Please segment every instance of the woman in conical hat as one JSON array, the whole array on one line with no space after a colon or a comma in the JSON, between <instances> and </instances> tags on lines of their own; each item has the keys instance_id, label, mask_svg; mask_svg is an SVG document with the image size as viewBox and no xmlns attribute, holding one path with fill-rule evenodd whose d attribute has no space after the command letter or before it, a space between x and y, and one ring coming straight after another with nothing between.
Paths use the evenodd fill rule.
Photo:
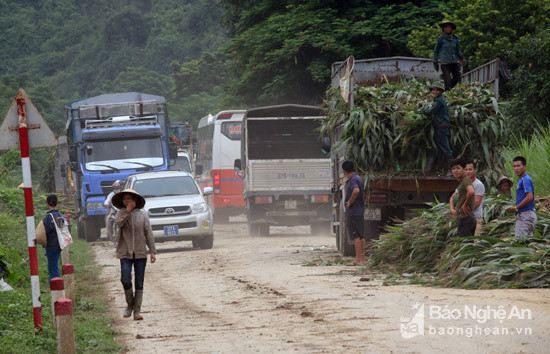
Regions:
<instances>
[{"instance_id":1,"label":"woman in conical hat","mask_svg":"<svg viewBox=\"0 0 550 354\"><path fill-rule=\"evenodd\" d=\"M143 297L144 277L145 268L147 261L147 249L149 247L151 263L155 263L156 259L156 250L151 226L146 212L142 209L145 205L145 199L134 190L130 189L126 189L113 196L112 201L113 205L121 210L116 213L115 221L120 229L120 236L117 244L116 255L120 260L121 266L121 281L124 289L127 306L123 314L124 317L130 317L133 311L134 320L139 320L144 319L140 312ZM135 276L135 294L132 288L132 267L133 265Z\"/></svg>"}]
</instances>

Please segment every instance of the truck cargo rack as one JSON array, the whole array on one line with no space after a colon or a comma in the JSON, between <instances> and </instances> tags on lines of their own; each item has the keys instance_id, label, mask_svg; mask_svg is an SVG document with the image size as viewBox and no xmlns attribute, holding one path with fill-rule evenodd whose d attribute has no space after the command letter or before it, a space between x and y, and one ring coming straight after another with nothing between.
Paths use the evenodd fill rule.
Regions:
<instances>
[{"instance_id":1,"label":"truck cargo rack","mask_svg":"<svg viewBox=\"0 0 550 354\"><path fill-rule=\"evenodd\" d=\"M130 102L111 104L106 104L84 105L79 107L79 119L89 119L94 118L97 120L105 119L118 116L140 116L140 117L157 114L163 110L162 105L160 105L155 101L142 101L138 102Z\"/></svg>"},{"instance_id":2,"label":"truck cargo rack","mask_svg":"<svg viewBox=\"0 0 550 354\"><path fill-rule=\"evenodd\" d=\"M157 115L150 115L152 116L134 117L130 116L128 120L116 120L120 117L110 117L106 119L102 120L95 120L89 119L85 120L85 129L91 129L104 128L120 126L125 125L139 126L144 125L157 125Z\"/></svg>"}]
</instances>

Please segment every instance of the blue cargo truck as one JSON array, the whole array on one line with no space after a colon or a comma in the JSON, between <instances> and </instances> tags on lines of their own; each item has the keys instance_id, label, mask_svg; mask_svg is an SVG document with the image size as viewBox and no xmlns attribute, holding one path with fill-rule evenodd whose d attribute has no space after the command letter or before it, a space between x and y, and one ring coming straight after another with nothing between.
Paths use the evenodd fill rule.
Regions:
<instances>
[{"instance_id":1,"label":"blue cargo truck","mask_svg":"<svg viewBox=\"0 0 550 354\"><path fill-rule=\"evenodd\" d=\"M77 220L78 236L92 242L100 237L100 229L105 226L105 215L108 211L104 206L104 200L111 191L113 182L117 180L124 180L131 174L149 171L166 171L170 164L170 158L175 159L177 155L177 148L168 135L168 120L165 97L133 92L123 93L107 94L70 102L66 107L66 127L71 175L73 180L75 203L75 220Z\"/></svg>"}]
</instances>

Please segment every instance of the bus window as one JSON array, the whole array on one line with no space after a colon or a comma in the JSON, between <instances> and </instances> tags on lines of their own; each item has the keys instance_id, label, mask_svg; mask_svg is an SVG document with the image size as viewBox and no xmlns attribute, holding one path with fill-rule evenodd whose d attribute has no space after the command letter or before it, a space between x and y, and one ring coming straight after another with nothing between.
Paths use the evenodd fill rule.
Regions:
<instances>
[{"instance_id":1,"label":"bus window","mask_svg":"<svg viewBox=\"0 0 550 354\"><path fill-rule=\"evenodd\" d=\"M242 123L240 122L223 122L221 126L221 130L222 134L231 140L241 140Z\"/></svg>"}]
</instances>

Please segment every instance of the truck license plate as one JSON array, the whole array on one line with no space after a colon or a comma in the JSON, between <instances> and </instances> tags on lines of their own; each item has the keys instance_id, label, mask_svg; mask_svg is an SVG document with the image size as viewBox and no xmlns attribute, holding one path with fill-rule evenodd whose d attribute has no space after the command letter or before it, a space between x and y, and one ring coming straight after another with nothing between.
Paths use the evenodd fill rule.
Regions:
<instances>
[{"instance_id":1,"label":"truck license plate","mask_svg":"<svg viewBox=\"0 0 550 354\"><path fill-rule=\"evenodd\" d=\"M285 200L285 209L296 209L297 207L297 201L295 200Z\"/></svg>"},{"instance_id":2,"label":"truck license plate","mask_svg":"<svg viewBox=\"0 0 550 354\"><path fill-rule=\"evenodd\" d=\"M379 208L367 208L369 207L365 208L365 220L376 220L380 221L381 219L381 209Z\"/></svg>"},{"instance_id":3,"label":"truck license plate","mask_svg":"<svg viewBox=\"0 0 550 354\"><path fill-rule=\"evenodd\" d=\"M164 230L165 236L178 236L179 232L178 227L178 225L171 225L167 226L164 226Z\"/></svg>"}]
</instances>

